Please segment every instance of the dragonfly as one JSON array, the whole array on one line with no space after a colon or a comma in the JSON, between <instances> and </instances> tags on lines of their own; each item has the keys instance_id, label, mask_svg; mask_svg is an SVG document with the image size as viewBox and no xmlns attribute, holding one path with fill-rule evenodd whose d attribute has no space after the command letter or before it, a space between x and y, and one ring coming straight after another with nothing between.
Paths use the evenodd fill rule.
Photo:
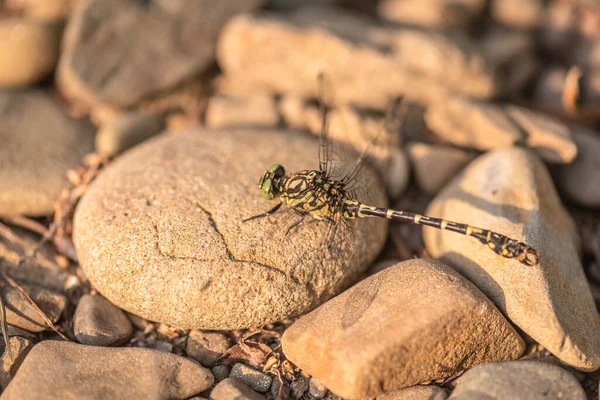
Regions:
<instances>
[{"instance_id":1,"label":"dragonfly","mask_svg":"<svg viewBox=\"0 0 600 400\"><path fill-rule=\"evenodd\" d=\"M331 250L335 246L344 246L335 243L340 231L348 221L361 218L382 218L445 230L474 238L500 256L518 261L527 266L534 266L539 263L541 256L534 248L525 243L489 229L485 229L466 224L428 216L401 210L395 210L363 203L354 196L354 185L357 180L358 173L368 157L369 146L362 152L355 164L340 176L334 174L331 146L327 132L327 113L323 94L321 94L321 126L319 152L319 168L314 170L303 170L288 174L284 166L280 164L273 164L261 177L258 186L264 199L278 202L266 212L245 219L244 222L273 215L284 207L302 217L288 228L286 235L305 220L307 216L315 220L326 221L329 225L326 236L326 247ZM322 78L318 77L321 83L322 91Z\"/></svg>"}]
</instances>

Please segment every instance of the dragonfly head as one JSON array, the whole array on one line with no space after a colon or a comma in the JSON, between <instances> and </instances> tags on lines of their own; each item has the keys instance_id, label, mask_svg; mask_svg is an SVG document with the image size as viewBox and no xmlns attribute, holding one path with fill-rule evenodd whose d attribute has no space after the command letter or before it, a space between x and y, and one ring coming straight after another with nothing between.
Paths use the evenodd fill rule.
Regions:
<instances>
[{"instance_id":1,"label":"dragonfly head","mask_svg":"<svg viewBox=\"0 0 600 400\"><path fill-rule=\"evenodd\" d=\"M267 170L260 180L259 185L260 190L263 197L268 200L272 200L274 197L280 193L280 187L281 181L284 177L285 173L285 168L281 165L275 164L268 170Z\"/></svg>"}]
</instances>

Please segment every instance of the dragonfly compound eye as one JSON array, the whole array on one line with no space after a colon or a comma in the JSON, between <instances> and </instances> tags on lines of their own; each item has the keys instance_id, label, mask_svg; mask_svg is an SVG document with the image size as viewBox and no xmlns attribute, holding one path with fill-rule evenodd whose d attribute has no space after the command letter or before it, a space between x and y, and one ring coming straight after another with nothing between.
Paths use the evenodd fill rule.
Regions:
<instances>
[{"instance_id":1,"label":"dragonfly compound eye","mask_svg":"<svg viewBox=\"0 0 600 400\"><path fill-rule=\"evenodd\" d=\"M284 177L285 173L284 167L278 164L274 164L269 170L265 172L259 183L261 193L264 198L268 200L272 200L279 192L279 188L280 180Z\"/></svg>"}]
</instances>

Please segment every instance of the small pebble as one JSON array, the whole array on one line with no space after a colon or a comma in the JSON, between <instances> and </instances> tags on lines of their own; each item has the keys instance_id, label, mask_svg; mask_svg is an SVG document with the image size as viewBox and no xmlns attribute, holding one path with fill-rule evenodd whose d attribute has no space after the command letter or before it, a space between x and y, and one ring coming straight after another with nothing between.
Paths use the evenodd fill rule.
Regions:
<instances>
[{"instance_id":1,"label":"small pebble","mask_svg":"<svg viewBox=\"0 0 600 400\"><path fill-rule=\"evenodd\" d=\"M130 321L122 310L115 306L102 296L89 294L83 296L80 300L75 311L74 317L74 333L80 343L84 344L100 346L107 346L116 345L125 342L131 335L134 330Z\"/></svg>"},{"instance_id":2,"label":"small pebble","mask_svg":"<svg viewBox=\"0 0 600 400\"><path fill-rule=\"evenodd\" d=\"M317 399L322 399L327 393L327 388L320 383L315 379L311 378L309 382L309 388L308 388L310 396Z\"/></svg>"},{"instance_id":3,"label":"small pebble","mask_svg":"<svg viewBox=\"0 0 600 400\"><path fill-rule=\"evenodd\" d=\"M197 361L202 365L206 367L213 367L217 361L231 346L231 341L227 336L221 333L196 330L191 330L189 333L186 346L186 350L187 356Z\"/></svg>"},{"instance_id":4,"label":"small pebble","mask_svg":"<svg viewBox=\"0 0 600 400\"><path fill-rule=\"evenodd\" d=\"M246 384L251 388L256 391L261 392L267 392L271 385L273 378L270 376L253 368L241 363L237 363L233 365L230 373L230 377L238 379Z\"/></svg>"},{"instance_id":5,"label":"small pebble","mask_svg":"<svg viewBox=\"0 0 600 400\"><path fill-rule=\"evenodd\" d=\"M123 152L157 134L165 128L165 119L164 115L158 114L147 114L136 112L127 112L118 115L101 125L97 133L95 140L95 147L97 152L112 156Z\"/></svg>"},{"instance_id":6,"label":"small pebble","mask_svg":"<svg viewBox=\"0 0 600 400\"><path fill-rule=\"evenodd\" d=\"M224 380L215 386L210 395L211 400L266 400L266 397L254 391L247 385L238 379L232 377Z\"/></svg>"},{"instance_id":7,"label":"small pebble","mask_svg":"<svg viewBox=\"0 0 600 400\"><path fill-rule=\"evenodd\" d=\"M37 310L19 290L9 285L2 287L2 293L6 303L7 322L10 324L31 332L39 332L50 329L50 328ZM57 322L61 315L67 304L67 300L65 296L57 292L36 286L30 285L21 285L21 286L48 318L53 323Z\"/></svg>"},{"instance_id":8,"label":"small pebble","mask_svg":"<svg viewBox=\"0 0 600 400\"><path fill-rule=\"evenodd\" d=\"M414 386L401 390L384 394L376 397L376 400L446 400L448 397L448 391L440 387L428 385L428 386L418 385L420 386ZM474 398L473 400L478 400Z\"/></svg>"},{"instance_id":9,"label":"small pebble","mask_svg":"<svg viewBox=\"0 0 600 400\"><path fill-rule=\"evenodd\" d=\"M12 336L9 341L9 348L5 349L0 359L0 387L3 391L7 387L10 381L14 376L27 355L33 347L33 343L24 337Z\"/></svg>"},{"instance_id":10,"label":"small pebble","mask_svg":"<svg viewBox=\"0 0 600 400\"><path fill-rule=\"evenodd\" d=\"M268 94L257 94L245 97L222 94L211 97L206 110L206 126L210 128L241 127L241 126L252 127L276 127L279 122L279 116L273 96Z\"/></svg>"},{"instance_id":11,"label":"small pebble","mask_svg":"<svg viewBox=\"0 0 600 400\"><path fill-rule=\"evenodd\" d=\"M220 382L229 377L230 373L230 369L231 368L226 365L217 365L213 367L212 368L212 372L214 376L215 380L215 382Z\"/></svg>"}]
</instances>

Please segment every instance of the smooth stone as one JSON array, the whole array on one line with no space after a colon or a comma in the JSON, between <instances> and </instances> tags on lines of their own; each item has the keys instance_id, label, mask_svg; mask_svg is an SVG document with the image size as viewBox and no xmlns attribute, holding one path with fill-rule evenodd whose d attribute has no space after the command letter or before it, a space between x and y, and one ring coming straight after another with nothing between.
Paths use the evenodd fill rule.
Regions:
<instances>
[{"instance_id":1,"label":"smooth stone","mask_svg":"<svg viewBox=\"0 0 600 400\"><path fill-rule=\"evenodd\" d=\"M517 144L522 144L533 149L546 161L553 163L569 163L573 161L578 153L569 128L560 121L549 116L512 105L499 105L471 99L455 97L439 101L429 107L425 115L426 124L438 137L454 145L481 150L487 150L507 147Z\"/></svg>"},{"instance_id":2,"label":"smooth stone","mask_svg":"<svg viewBox=\"0 0 600 400\"><path fill-rule=\"evenodd\" d=\"M571 373L560 367L549 363L536 361L510 361L508 362L489 363L476 366L458 378L456 386L449 399L451 400L508 399L549 400L584 400L588 399L582 387L576 378Z\"/></svg>"},{"instance_id":3,"label":"smooth stone","mask_svg":"<svg viewBox=\"0 0 600 400\"><path fill-rule=\"evenodd\" d=\"M80 1L60 0L5 0L8 7L18 11L27 17L35 20L48 21L61 21L69 17L72 11Z\"/></svg>"},{"instance_id":4,"label":"smooth stone","mask_svg":"<svg viewBox=\"0 0 600 400\"><path fill-rule=\"evenodd\" d=\"M248 127L271 127L275 128L279 123L280 117L276 105L274 97L270 94L260 93L255 95L245 96L238 96L221 94L211 97L207 106L205 118L207 128Z\"/></svg>"},{"instance_id":5,"label":"smooth stone","mask_svg":"<svg viewBox=\"0 0 600 400\"><path fill-rule=\"evenodd\" d=\"M389 99L403 95L411 99L428 103L453 92L480 98L491 98L498 88L493 69L487 62L476 45L466 39L457 39L430 31L396 28L375 23L367 17L338 8L308 6L286 14L239 15L233 18L224 28L217 47L217 60L224 73L250 83L255 87L305 97L318 97L317 74L323 72L327 79L327 87L335 88L335 98L337 103L384 109L389 105Z\"/></svg>"},{"instance_id":6,"label":"smooth stone","mask_svg":"<svg viewBox=\"0 0 600 400\"><path fill-rule=\"evenodd\" d=\"M64 107L47 92L40 90L0 91L0 168L0 215L24 214L34 216L52 215L54 203L59 197L62 189L68 186L66 175L67 170L77 168L81 163L83 156L93 151L93 126L85 121L78 121L69 117Z\"/></svg>"},{"instance_id":7,"label":"smooth stone","mask_svg":"<svg viewBox=\"0 0 600 400\"><path fill-rule=\"evenodd\" d=\"M544 4L543 0L529 0L525 1L519 0L503 0L492 2L490 10L491 16L495 21L507 27L514 29L534 29L540 25L543 21L544 11Z\"/></svg>"},{"instance_id":8,"label":"smooth stone","mask_svg":"<svg viewBox=\"0 0 600 400\"><path fill-rule=\"evenodd\" d=\"M446 400L448 397L448 391L440 387L429 385L427 386L415 386L394 392L382 394L381 396L377 396L376 400Z\"/></svg>"},{"instance_id":9,"label":"smooth stone","mask_svg":"<svg viewBox=\"0 0 600 400\"><path fill-rule=\"evenodd\" d=\"M414 142L407 145L407 151L417 183L421 189L430 194L435 194L459 172L463 168L473 159L473 155L464 150L447 146L427 144Z\"/></svg>"},{"instance_id":10,"label":"smooth stone","mask_svg":"<svg viewBox=\"0 0 600 400\"><path fill-rule=\"evenodd\" d=\"M230 339L225 334L214 332L207 332L193 329L189 333L186 345L186 352L187 356L197 361L202 365L206 367L213 367L221 356L232 346Z\"/></svg>"},{"instance_id":11,"label":"smooth stone","mask_svg":"<svg viewBox=\"0 0 600 400\"><path fill-rule=\"evenodd\" d=\"M121 153L158 134L165 128L165 116L161 114L149 114L137 112L125 112L116 116L111 120L101 125L97 133L95 140L95 147L97 152L112 156Z\"/></svg>"},{"instance_id":12,"label":"smooth stone","mask_svg":"<svg viewBox=\"0 0 600 400\"><path fill-rule=\"evenodd\" d=\"M266 400L266 397L254 391L248 386L241 381L235 378L227 378L215 386L215 388L211 391L209 399L212 400Z\"/></svg>"},{"instance_id":13,"label":"smooth stone","mask_svg":"<svg viewBox=\"0 0 600 400\"><path fill-rule=\"evenodd\" d=\"M600 134L580 128L573 131L573 135L578 151L577 157L571 164L559 165L555 166L552 171L557 186L560 192L574 202L585 207L600 208L600 156Z\"/></svg>"},{"instance_id":14,"label":"smooth stone","mask_svg":"<svg viewBox=\"0 0 600 400\"><path fill-rule=\"evenodd\" d=\"M313 378L311 378L309 382L309 393L312 398L318 399L322 399L327 393L327 388L319 382Z\"/></svg>"},{"instance_id":15,"label":"smooth stone","mask_svg":"<svg viewBox=\"0 0 600 400\"><path fill-rule=\"evenodd\" d=\"M36 83L48 76L53 70L58 58L60 41L62 30L61 25L38 22L32 20L12 17L14 18L0 18L0 87L25 87Z\"/></svg>"},{"instance_id":16,"label":"smooth stone","mask_svg":"<svg viewBox=\"0 0 600 400\"><path fill-rule=\"evenodd\" d=\"M8 324L13 325L31 332L39 332L50 329L50 328L37 310L18 289L14 288L9 285L5 285L1 292L6 304L6 316ZM67 300L65 296L59 293L37 286L22 284L21 286L36 304L41 309L51 322L56 323L61 316L67 304Z\"/></svg>"},{"instance_id":17,"label":"smooth stone","mask_svg":"<svg viewBox=\"0 0 600 400\"><path fill-rule=\"evenodd\" d=\"M101 296L88 294L83 296L77 305L73 319L74 331L78 341L83 344L99 346L107 346L116 345L124 342L130 337L133 332L133 326L123 311Z\"/></svg>"},{"instance_id":18,"label":"smooth stone","mask_svg":"<svg viewBox=\"0 0 600 400\"><path fill-rule=\"evenodd\" d=\"M296 133L273 130L192 130L162 135L134 148L111 163L91 185L77 207L74 219L74 240L81 265L87 277L98 291L118 307L148 319L187 329L224 330L245 328L279 320L306 312L325 301L346 285L357 279L384 246L388 221L373 218L350 221L339 233L348 237L331 251L321 250L328 223L309 220L286 236L287 228L299 218L290 211L282 211L270 217L243 223L243 220L271 209L276 204L262 198L256 182L273 163L283 163L290 172L318 166L318 140ZM385 205L386 199L376 174L367 166L361 170L360 181L371 182L371 197L375 198L374 205ZM353 234L356 244L352 255L348 243Z\"/></svg>"},{"instance_id":19,"label":"smooth stone","mask_svg":"<svg viewBox=\"0 0 600 400\"><path fill-rule=\"evenodd\" d=\"M7 387L33 346L33 343L29 340L22 337L14 336L9 339L9 348L5 349L0 359L0 387L3 391Z\"/></svg>"},{"instance_id":20,"label":"smooth stone","mask_svg":"<svg viewBox=\"0 0 600 400\"><path fill-rule=\"evenodd\" d=\"M230 377L238 379L247 385L252 389L259 392L267 392L271 386L273 379L272 377L264 373L246 365L242 363L237 363L233 365L230 373Z\"/></svg>"},{"instance_id":21,"label":"smooth stone","mask_svg":"<svg viewBox=\"0 0 600 400\"><path fill-rule=\"evenodd\" d=\"M58 85L66 95L84 106L92 106L102 102L124 108L133 106L159 93L175 87L191 77L199 74L208 68L213 61L217 37L224 23L236 13L251 11L261 4L259 0L222 0L216 8L211 1L184 0L174 2L146 3L133 0L91 0L82 4L70 19L65 33L62 52L57 73Z\"/></svg>"},{"instance_id":22,"label":"smooth stone","mask_svg":"<svg viewBox=\"0 0 600 400\"><path fill-rule=\"evenodd\" d=\"M211 368L211 370L214 376L215 382L220 382L228 378L230 374L230 367L226 365L217 365Z\"/></svg>"},{"instance_id":23,"label":"smooth stone","mask_svg":"<svg viewBox=\"0 0 600 400\"><path fill-rule=\"evenodd\" d=\"M282 340L283 351L288 359L342 398L365 398L408 387L426 381L444 378L479 363L519 358L525 348L524 341L489 300L471 283L447 266L436 260L415 259L397 264L364 280L300 319L285 331Z\"/></svg>"},{"instance_id":24,"label":"smooth stone","mask_svg":"<svg viewBox=\"0 0 600 400\"><path fill-rule=\"evenodd\" d=\"M377 13L380 18L397 23L426 28L431 29L454 30L466 31L477 18L481 17L485 9L486 3L482 0L460 0L456 1L438 0L384 0L377 3Z\"/></svg>"},{"instance_id":25,"label":"smooth stone","mask_svg":"<svg viewBox=\"0 0 600 400\"><path fill-rule=\"evenodd\" d=\"M562 205L546 168L538 156L530 151L518 148L507 148L489 152L473 161L465 170L441 191L428 208L427 215L473 224L481 228L493 230L529 244L542 255L539 266L528 267L515 260L502 258L475 239L450 232L424 227L423 232L426 247L431 255L451 265L481 289L513 323L564 362L582 370L594 370L600 368L600 323L592 295L579 259L576 241L577 236L573 221Z\"/></svg>"},{"instance_id":26,"label":"smooth stone","mask_svg":"<svg viewBox=\"0 0 600 400\"><path fill-rule=\"evenodd\" d=\"M214 383L211 372L193 361L179 356L149 349L133 348L117 348L90 346L67 342L47 340L35 345L2 395L3 400L33 400L77 398L96 399L188 398L208 388Z\"/></svg>"}]
</instances>

